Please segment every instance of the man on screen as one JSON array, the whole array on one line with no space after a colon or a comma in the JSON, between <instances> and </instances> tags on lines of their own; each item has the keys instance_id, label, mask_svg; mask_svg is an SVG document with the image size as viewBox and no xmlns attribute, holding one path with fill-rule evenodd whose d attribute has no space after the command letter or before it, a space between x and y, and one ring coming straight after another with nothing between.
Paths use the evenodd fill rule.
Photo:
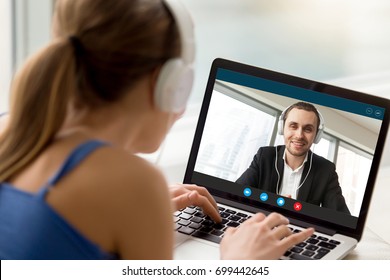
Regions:
<instances>
[{"instance_id":1,"label":"man on screen","mask_svg":"<svg viewBox=\"0 0 390 280\"><path fill-rule=\"evenodd\" d=\"M339 182L334 163L310 151L310 148L314 142L316 145L320 140L322 136L324 128L324 121L322 116L312 104L302 102L298 102L285 109L280 116L278 126L278 133L283 135L285 145L274 147L261 147L258 151L249 167L236 181L239 184L261 189L295 199L350 214L350 212L345 202Z\"/></svg>"}]
</instances>

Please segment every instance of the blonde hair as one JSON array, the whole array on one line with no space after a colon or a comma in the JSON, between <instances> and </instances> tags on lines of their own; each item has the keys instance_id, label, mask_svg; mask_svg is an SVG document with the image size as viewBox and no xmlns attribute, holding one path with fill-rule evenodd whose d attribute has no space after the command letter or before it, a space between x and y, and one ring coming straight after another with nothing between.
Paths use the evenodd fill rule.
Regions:
<instances>
[{"instance_id":1,"label":"blonde hair","mask_svg":"<svg viewBox=\"0 0 390 280\"><path fill-rule=\"evenodd\" d=\"M11 91L10 117L7 126L0 139L0 182L8 180L19 172L38 156L52 141L64 122L70 103L77 107L94 107L117 101L143 76L157 68L170 58L179 56L180 48L177 28L169 12L159 0L59 0L56 4L53 26L54 38L49 44L28 60L14 79Z\"/></svg>"}]
</instances>

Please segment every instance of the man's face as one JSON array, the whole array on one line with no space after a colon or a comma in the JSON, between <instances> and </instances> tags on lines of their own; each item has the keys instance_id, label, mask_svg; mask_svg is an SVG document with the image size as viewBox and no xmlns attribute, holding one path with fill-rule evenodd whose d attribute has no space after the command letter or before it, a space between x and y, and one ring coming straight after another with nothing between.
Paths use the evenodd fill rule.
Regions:
<instances>
[{"instance_id":1,"label":"man's face","mask_svg":"<svg viewBox=\"0 0 390 280\"><path fill-rule=\"evenodd\" d=\"M306 155L312 144L315 138L317 131L318 124L317 123L317 117L314 112L308 111L301 109L293 108L288 114L286 120L284 124L284 139L287 151L292 155L300 157Z\"/></svg>"}]
</instances>

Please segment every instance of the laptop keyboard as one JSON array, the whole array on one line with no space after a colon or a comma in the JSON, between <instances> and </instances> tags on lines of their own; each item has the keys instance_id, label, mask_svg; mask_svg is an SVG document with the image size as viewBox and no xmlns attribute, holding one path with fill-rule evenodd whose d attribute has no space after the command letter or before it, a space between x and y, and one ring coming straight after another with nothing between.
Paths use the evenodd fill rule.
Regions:
<instances>
[{"instance_id":1,"label":"laptop keyboard","mask_svg":"<svg viewBox=\"0 0 390 280\"><path fill-rule=\"evenodd\" d=\"M209 217L204 214L203 213L200 207L190 206L174 213L175 230L186 235L190 235L216 243L220 243L225 231L229 227L237 227L242 223L252 216L235 210L219 207L219 211L222 218L222 223L216 223ZM324 235L314 234L309 238L291 248L284 254L283 259L300 259L304 260L315 259L320 259L338 246L340 242ZM300 230L289 225L290 230L294 232L299 232Z\"/></svg>"}]
</instances>

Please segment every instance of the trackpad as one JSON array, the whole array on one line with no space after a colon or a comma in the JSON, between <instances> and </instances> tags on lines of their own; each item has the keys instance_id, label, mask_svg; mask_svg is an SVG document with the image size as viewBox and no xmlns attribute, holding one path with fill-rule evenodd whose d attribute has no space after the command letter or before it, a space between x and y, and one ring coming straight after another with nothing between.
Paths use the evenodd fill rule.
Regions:
<instances>
[{"instance_id":1,"label":"trackpad","mask_svg":"<svg viewBox=\"0 0 390 280\"><path fill-rule=\"evenodd\" d=\"M193 260L219 259L220 257L219 248L218 244L207 243L200 240L189 239L184 242L175 248L174 253L174 259Z\"/></svg>"}]
</instances>

